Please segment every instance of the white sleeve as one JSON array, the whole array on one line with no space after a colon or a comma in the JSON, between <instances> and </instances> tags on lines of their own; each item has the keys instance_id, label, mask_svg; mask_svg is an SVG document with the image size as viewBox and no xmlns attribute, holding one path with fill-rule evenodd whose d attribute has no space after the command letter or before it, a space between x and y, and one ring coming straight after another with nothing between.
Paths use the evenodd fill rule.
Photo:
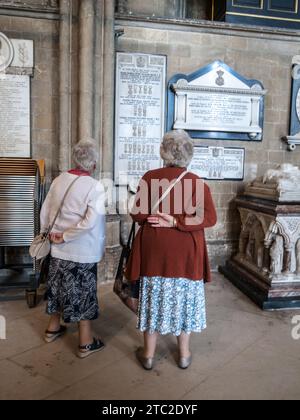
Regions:
<instances>
[{"instance_id":1,"label":"white sleeve","mask_svg":"<svg viewBox=\"0 0 300 420\"><path fill-rule=\"evenodd\" d=\"M49 217L50 209L52 200L53 182L50 187L49 191L45 199L41 209L40 216L40 232L43 233L47 230L51 222L50 221Z\"/></svg>"},{"instance_id":2,"label":"white sleeve","mask_svg":"<svg viewBox=\"0 0 300 420\"><path fill-rule=\"evenodd\" d=\"M77 225L72 227L68 229L64 232L63 236L65 243L70 242L76 239L80 236L88 231L93 229L101 220L105 223L105 193L102 183L98 182L96 187L92 188L91 192L89 193L88 198L87 208L85 216Z\"/></svg>"}]
</instances>

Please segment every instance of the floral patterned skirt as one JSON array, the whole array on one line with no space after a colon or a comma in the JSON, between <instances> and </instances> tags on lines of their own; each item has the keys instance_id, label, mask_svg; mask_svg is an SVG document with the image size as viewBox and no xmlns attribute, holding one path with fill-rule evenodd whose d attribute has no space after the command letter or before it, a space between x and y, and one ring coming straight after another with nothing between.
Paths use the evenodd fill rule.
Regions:
<instances>
[{"instance_id":1,"label":"floral patterned skirt","mask_svg":"<svg viewBox=\"0 0 300 420\"><path fill-rule=\"evenodd\" d=\"M82 321L94 320L98 318L99 312L97 293L97 264L84 264L67 261L51 257L49 270L47 296L48 301L47 306L47 314L51 315L61 313L65 323L74 323Z\"/></svg>"},{"instance_id":2,"label":"floral patterned skirt","mask_svg":"<svg viewBox=\"0 0 300 420\"><path fill-rule=\"evenodd\" d=\"M143 332L147 331L151 334L156 332L162 335L171 334L178 336L183 332L189 334L193 332L201 333L206 327L206 312L204 282L180 278L142 277L140 281L140 296L138 320L137 328Z\"/></svg>"}]
</instances>

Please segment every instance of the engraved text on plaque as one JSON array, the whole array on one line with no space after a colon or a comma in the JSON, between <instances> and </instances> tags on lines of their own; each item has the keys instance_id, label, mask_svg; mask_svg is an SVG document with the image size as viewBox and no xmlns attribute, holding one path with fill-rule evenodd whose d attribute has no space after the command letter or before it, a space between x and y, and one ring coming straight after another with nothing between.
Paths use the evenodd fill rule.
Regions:
<instances>
[{"instance_id":1,"label":"engraved text on plaque","mask_svg":"<svg viewBox=\"0 0 300 420\"><path fill-rule=\"evenodd\" d=\"M195 147L194 157L190 165L189 170L195 173L202 178L209 180L244 180L244 165L245 149L241 148L208 147Z\"/></svg>"},{"instance_id":2,"label":"engraved text on plaque","mask_svg":"<svg viewBox=\"0 0 300 420\"><path fill-rule=\"evenodd\" d=\"M144 54L117 53L116 116L115 139L116 143L115 162L115 182L120 185L125 185L142 176L149 170L161 167L160 150L161 140L164 132L165 106L166 57Z\"/></svg>"},{"instance_id":3,"label":"engraved text on plaque","mask_svg":"<svg viewBox=\"0 0 300 420\"><path fill-rule=\"evenodd\" d=\"M31 152L30 149L30 80L29 76L5 75L0 75L0 157L30 157Z\"/></svg>"}]
</instances>

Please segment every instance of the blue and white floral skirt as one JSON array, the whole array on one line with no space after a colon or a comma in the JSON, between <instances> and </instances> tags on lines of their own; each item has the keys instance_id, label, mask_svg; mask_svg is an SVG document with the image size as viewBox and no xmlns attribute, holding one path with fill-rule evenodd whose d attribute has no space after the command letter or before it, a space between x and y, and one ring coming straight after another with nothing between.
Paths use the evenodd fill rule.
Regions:
<instances>
[{"instance_id":1,"label":"blue and white floral skirt","mask_svg":"<svg viewBox=\"0 0 300 420\"><path fill-rule=\"evenodd\" d=\"M60 313L65 323L74 323L82 321L94 320L98 318L99 312L97 293L97 264L85 264L66 261L51 257L50 262L47 289L47 307L46 311L48 315L51 315Z\"/></svg>"},{"instance_id":2,"label":"blue and white floral skirt","mask_svg":"<svg viewBox=\"0 0 300 420\"><path fill-rule=\"evenodd\" d=\"M189 334L193 332L199 333L206 328L206 312L204 282L180 278L142 277L140 280L140 296L138 320L137 328L142 332L148 331L151 335L156 332L162 335L172 334L178 336L183 332Z\"/></svg>"}]
</instances>

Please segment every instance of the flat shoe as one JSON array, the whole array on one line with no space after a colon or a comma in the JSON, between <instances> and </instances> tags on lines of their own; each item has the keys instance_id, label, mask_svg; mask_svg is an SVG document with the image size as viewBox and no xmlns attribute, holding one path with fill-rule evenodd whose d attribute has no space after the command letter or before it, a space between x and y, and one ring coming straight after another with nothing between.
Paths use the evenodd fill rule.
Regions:
<instances>
[{"instance_id":1,"label":"flat shoe","mask_svg":"<svg viewBox=\"0 0 300 420\"><path fill-rule=\"evenodd\" d=\"M192 361L192 354L191 356L187 358L181 357L179 359L178 364L179 368L184 369L186 369L191 365Z\"/></svg>"},{"instance_id":2,"label":"flat shoe","mask_svg":"<svg viewBox=\"0 0 300 420\"><path fill-rule=\"evenodd\" d=\"M61 326L59 330L55 332L47 330L48 331L45 331L44 341L49 344L53 342L66 333L67 329L67 327L65 326Z\"/></svg>"},{"instance_id":3,"label":"flat shoe","mask_svg":"<svg viewBox=\"0 0 300 420\"><path fill-rule=\"evenodd\" d=\"M98 352L104 349L105 348L105 344L99 339L94 338L93 343L90 344L85 346L79 346L79 349L77 353L77 356L82 359L86 358L97 352Z\"/></svg>"},{"instance_id":4,"label":"flat shoe","mask_svg":"<svg viewBox=\"0 0 300 420\"><path fill-rule=\"evenodd\" d=\"M154 359L152 358L147 358L143 356L143 348L138 348L136 352L136 355L137 359L145 370L152 370L153 366Z\"/></svg>"}]
</instances>

